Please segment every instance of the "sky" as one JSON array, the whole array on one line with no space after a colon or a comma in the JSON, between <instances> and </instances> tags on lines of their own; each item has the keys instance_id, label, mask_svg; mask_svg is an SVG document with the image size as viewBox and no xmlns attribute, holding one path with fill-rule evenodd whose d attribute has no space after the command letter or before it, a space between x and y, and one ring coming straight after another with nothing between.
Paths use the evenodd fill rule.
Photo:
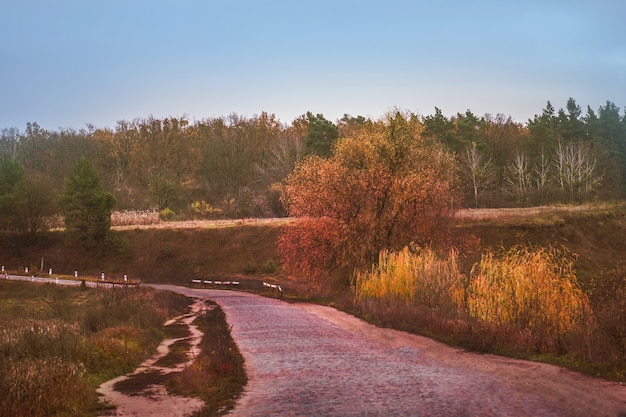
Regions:
<instances>
[{"instance_id":1,"label":"sky","mask_svg":"<svg viewBox=\"0 0 626 417\"><path fill-rule=\"evenodd\" d=\"M377 118L397 108L425 115L434 114L436 106L447 116L470 110L477 115L503 113L522 123L542 111L549 99L558 110L572 96L585 112L587 105L596 110L610 100L622 109L626 106L626 3L622 0L430 1L414 0L319 0L312 2L283 0L0 0L0 128L15 127L23 131L27 122L35 122L47 129L83 128L88 124L101 128L114 128L118 121L150 117L187 117L191 122L235 113L250 117L265 111L287 124L309 111L335 121L345 114Z\"/></svg>"}]
</instances>

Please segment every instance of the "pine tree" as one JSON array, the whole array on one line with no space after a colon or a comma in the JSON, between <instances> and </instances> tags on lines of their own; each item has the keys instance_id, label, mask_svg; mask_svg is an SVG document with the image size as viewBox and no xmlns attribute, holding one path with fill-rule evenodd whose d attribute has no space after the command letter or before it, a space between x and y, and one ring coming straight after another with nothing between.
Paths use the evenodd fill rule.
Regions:
<instances>
[{"instance_id":1,"label":"pine tree","mask_svg":"<svg viewBox=\"0 0 626 417\"><path fill-rule=\"evenodd\" d=\"M113 195L105 191L102 187L99 176L87 158L83 157L74 164L70 177L66 178L64 191L59 197L59 205L65 219L66 230L87 249L92 249L104 243L111 226L111 215L115 202Z\"/></svg>"}]
</instances>

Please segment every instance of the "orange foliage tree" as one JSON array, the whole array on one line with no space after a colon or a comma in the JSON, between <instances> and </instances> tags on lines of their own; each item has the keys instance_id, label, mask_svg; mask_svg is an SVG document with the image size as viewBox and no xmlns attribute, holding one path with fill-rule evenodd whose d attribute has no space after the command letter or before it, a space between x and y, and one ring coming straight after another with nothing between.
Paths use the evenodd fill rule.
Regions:
<instances>
[{"instance_id":1,"label":"orange foliage tree","mask_svg":"<svg viewBox=\"0 0 626 417\"><path fill-rule=\"evenodd\" d=\"M278 243L285 267L290 273L318 279L335 267L353 268L372 264L382 248L399 249L411 242L421 245L439 245L449 238L450 222L452 218L453 160L439 145L420 138L421 124L415 116L398 113L367 126L350 138L343 138L336 145L331 156L327 159L315 156L305 159L286 180L283 197L283 202L290 215L301 218L296 225L287 229Z\"/></svg>"}]
</instances>

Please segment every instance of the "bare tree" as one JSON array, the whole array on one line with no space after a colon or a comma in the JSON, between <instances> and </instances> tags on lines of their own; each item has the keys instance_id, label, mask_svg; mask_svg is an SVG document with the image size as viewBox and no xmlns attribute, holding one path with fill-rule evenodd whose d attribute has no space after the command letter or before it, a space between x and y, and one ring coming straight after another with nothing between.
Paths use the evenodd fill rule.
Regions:
<instances>
[{"instance_id":1,"label":"bare tree","mask_svg":"<svg viewBox=\"0 0 626 417\"><path fill-rule=\"evenodd\" d=\"M16 160L18 156L19 148L19 131L15 128L6 128L1 130L0 137L0 155L5 154L9 156L12 160Z\"/></svg>"},{"instance_id":2,"label":"bare tree","mask_svg":"<svg viewBox=\"0 0 626 417\"><path fill-rule=\"evenodd\" d=\"M493 181L493 171L491 167L491 158L486 160L482 153L479 152L474 141L472 145L466 148L460 159L462 172L472 187L475 208L479 206L479 193L488 185Z\"/></svg>"},{"instance_id":3,"label":"bare tree","mask_svg":"<svg viewBox=\"0 0 626 417\"><path fill-rule=\"evenodd\" d=\"M256 169L260 175L260 180L272 184L281 181L289 175L293 170L295 166L303 157L306 151L304 141L300 138L292 136L288 134L282 134L267 153L264 161L256 165Z\"/></svg>"},{"instance_id":4,"label":"bare tree","mask_svg":"<svg viewBox=\"0 0 626 417\"><path fill-rule=\"evenodd\" d=\"M528 193L532 185L531 173L529 168L528 159L523 151L518 151L515 155L514 159L508 163L505 169L505 182L510 189L519 197L520 201L524 201L527 199Z\"/></svg>"},{"instance_id":5,"label":"bare tree","mask_svg":"<svg viewBox=\"0 0 626 417\"><path fill-rule=\"evenodd\" d=\"M568 193L571 199L576 196L581 197L589 195L602 182L603 174L597 172L597 159L594 151L588 143L582 142L573 142L565 144L559 141L554 157L555 179L563 193Z\"/></svg>"},{"instance_id":6,"label":"bare tree","mask_svg":"<svg viewBox=\"0 0 626 417\"><path fill-rule=\"evenodd\" d=\"M532 173L532 181L541 201L539 202L543 203L548 189L550 184L550 176L551 172L550 165L550 159L546 155L545 151L542 146L541 153L539 159L534 162Z\"/></svg>"}]
</instances>

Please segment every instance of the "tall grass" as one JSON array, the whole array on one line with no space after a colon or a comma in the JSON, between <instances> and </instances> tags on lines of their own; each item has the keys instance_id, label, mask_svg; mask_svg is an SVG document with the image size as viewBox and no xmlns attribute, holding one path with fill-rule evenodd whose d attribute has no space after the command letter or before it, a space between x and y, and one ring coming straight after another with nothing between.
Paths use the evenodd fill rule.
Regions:
<instances>
[{"instance_id":1,"label":"tall grass","mask_svg":"<svg viewBox=\"0 0 626 417\"><path fill-rule=\"evenodd\" d=\"M166 317L181 313L187 308L187 299L168 293L156 295L153 291L141 288L124 290L84 289L43 284L4 281L0 283L0 385L0 416L91 416L99 406L94 389L103 381L132 370L153 351L162 338L162 324Z\"/></svg>"},{"instance_id":2,"label":"tall grass","mask_svg":"<svg viewBox=\"0 0 626 417\"><path fill-rule=\"evenodd\" d=\"M94 410L94 395L85 377L85 368L81 364L56 357L48 358L20 358L9 363L3 362L0 368L0 385L2 392L2 398L0 402L0 415L4 416L19 417L45 416L81 416L88 415L89 410Z\"/></svg>"}]
</instances>

